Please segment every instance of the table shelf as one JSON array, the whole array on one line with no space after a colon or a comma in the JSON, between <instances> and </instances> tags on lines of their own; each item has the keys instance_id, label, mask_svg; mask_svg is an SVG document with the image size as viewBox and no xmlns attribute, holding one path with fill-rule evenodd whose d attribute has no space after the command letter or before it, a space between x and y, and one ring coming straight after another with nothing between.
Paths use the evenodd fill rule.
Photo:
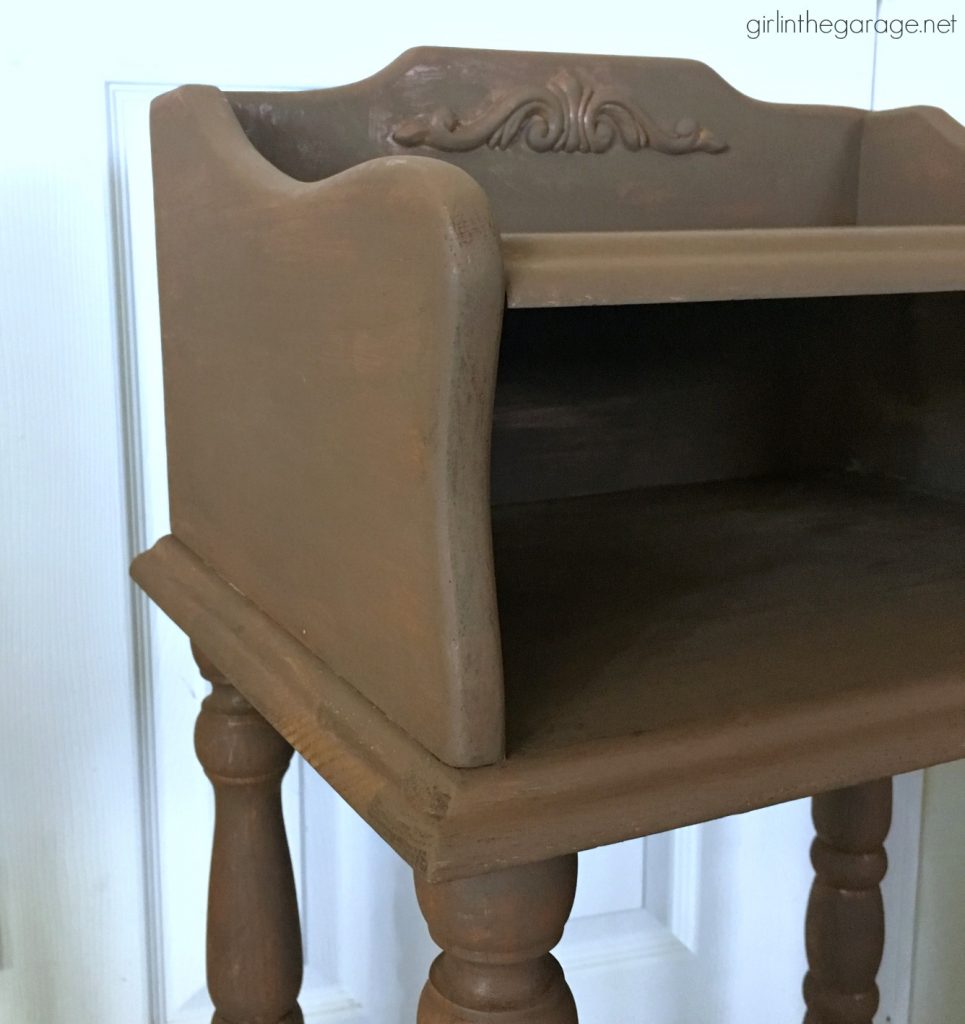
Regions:
<instances>
[{"instance_id":1,"label":"table shelf","mask_svg":"<svg viewBox=\"0 0 965 1024\"><path fill-rule=\"evenodd\" d=\"M507 304L512 308L714 301L725 299L783 298L948 291L965 289L965 226L936 224L911 226L854 226L716 230L534 233L502 235L507 281Z\"/></svg>"},{"instance_id":2,"label":"table shelf","mask_svg":"<svg viewBox=\"0 0 965 1024\"><path fill-rule=\"evenodd\" d=\"M173 536L164 539L134 562L134 577L351 805L405 858L436 881L644 835L965 756L965 691L960 623L965 586L950 577L965 552L965 511L944 501L829 484L824 488L763 482L719 487L718 502L735 545L716 574L707 571L707 558L723 552L704 524L672 521L677 511L693 517L697 488L679 488L497 509L497 550L549 527L523 579L500 572L504 609L527 617L537 632L524 649L505 614L509 755L497 764L467 770L446 766ZM617 579L633 580L634 563L620 534L560 553L554 549L568 530L584 539L588 507L607 505L609 525L625 531L638 518L662 524L662 541L688 551L693 574L681 587L664 584L647 599L639 579L615 601ZM620 604L647 611L650 628L629 630L622 663L600 640L600 613ZM845 662L855 668L859 641L878 673L853 679L807 672ZM656 658L654 639L704 628L702 642ZM779 634L755 638L759 659L732 646L742 630L767 619ZM803 663L774 666L763 660L787 635L796 636ZM847 569L864 568L850 596L865 602L844 601L847 580L831 582L830 566L838 554ZM774 607L762 605L747 589L752 579L770 575ZM723 618L705 603L712 593L730 590L732 613ZM574 666L548 660L572 653L571 635L590 645ZM606 558L609 574L586 575L589 549ZM847 634L849 642L823 654L815 645ZM809 609L808 599L823 592L829 608ZM811 549L810 572L792 555ZM768 550L773 563L766 569L752 561ZM527 659L534 671L524 681L517 674ZM702 655L712 653L728 659L714 667ZM634 646L650 658L630 664ZM787 529L804 514L812 526ZM905 545L899 552L887 548L888 537ZM937 561L946 543L947 574ZM937 533L944 522L953 543Z\"/></svg>"},{"instance_id":3,"label":"table shelf","mask_svg":"<svg viewBox=\"0 0 965 1024\"><path fill-rule=\"evenodd\" d=\"M510 757L560 749L578 742L654 734L679 727L737 723L847 693L873 700L876 694L939 680L958 680L965 702L965 506L847 473L791 480L755 480L636 490L621 493L505 506L494 510L494 531L507 705L507 742Z\"/></svg>"}]
</instances>

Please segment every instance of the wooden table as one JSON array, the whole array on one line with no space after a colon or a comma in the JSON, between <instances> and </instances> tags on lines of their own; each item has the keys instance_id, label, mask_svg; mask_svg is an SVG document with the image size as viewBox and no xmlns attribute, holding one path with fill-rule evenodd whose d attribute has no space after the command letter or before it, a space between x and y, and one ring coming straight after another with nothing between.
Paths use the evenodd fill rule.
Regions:
<instances>
[{"instance_id":1,"label":"wooden table","mask_svg":"<svg viewBox=\"0 0 965 1024\"><path fill-rule=\"evenodd\" d=\"M881 893L893 774L965 756L965 157L965 129L929 107L885 112L765 104L740 95L702 64L675 60L417 49L360 84L305 93L228 94L195 85L161 96L152 111L172 532L133 563L134 578L189 635L212 691L199 716L196 747L218 797L208 924L208 979L218 1022L248 1024L297 1021L301 958L294 890L279 804L279 782L296 748L414 869L419 901L441 953L419 1004L420 1024L563 1024L577 1020L572 998L552 954L574 899L577 851L815 793L806 990L809 1024L871 1024L884 931Z\"/></svg>"}]
</instances>

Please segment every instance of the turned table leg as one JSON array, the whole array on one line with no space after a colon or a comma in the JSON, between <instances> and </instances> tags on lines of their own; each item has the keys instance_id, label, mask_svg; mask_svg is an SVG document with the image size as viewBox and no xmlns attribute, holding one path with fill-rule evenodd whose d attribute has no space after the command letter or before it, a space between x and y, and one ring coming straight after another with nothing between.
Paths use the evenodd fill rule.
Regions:
<instances>
[{"instance_id":1,"label":"turned table leg","mask_svg":"<svg viewBox=\"0 0 965 1024\"><path fill-rule=\"evenodd\" d=\"M297 1003L302 974L302 950L294 882L281 809L280 784L293 752L289 744L264 720L197 648L193 651L202 674L214 688L205 700L196 725L195 744L199 759L215 790L215 826L209 889L207 936L207 983L215 1009L213 1024L300 1024L303 1018Z\"/></svg>"},{"instance_id":2,"label":"turned table leg","mask_svg":"<svg viewBox=\"0 0 965 1024\"><path fill-rule=\"evenodd\" d=\"M876 979L884 944L884 912L879 885L887 870L887 858L883 845L891 822L892 782L890 778L822 794L813 798L813 814L817 835L810 852L816 873L807 910L806 941L809 969L803 986L807 1008L804 1024L871 1024L878 1006L879 996Z\"/></svg>"},{"instance_id":3,"label":"turned table leg","mask_svg":"<svg viewBox=\"0 0 965 1024\"><path fill-rule=\"evenodd\" d=\"M577 858L575 854L462 880L430 884L416 875L417 897L433 938L443 951L433 964L419 1004L418 1024L577 1024L577 1012L560 965L549 951L560 939L575 896Z\"/></svg>"}]
</instances>

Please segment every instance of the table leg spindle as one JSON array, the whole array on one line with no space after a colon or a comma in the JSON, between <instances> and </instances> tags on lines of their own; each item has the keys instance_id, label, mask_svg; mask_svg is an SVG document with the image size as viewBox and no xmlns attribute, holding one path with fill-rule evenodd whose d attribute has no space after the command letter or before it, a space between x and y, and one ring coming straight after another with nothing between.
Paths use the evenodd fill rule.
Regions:
<instances>
[{"instance_id":1,"label":"table leg spindle","mask_svg":"<svg viewBox=\"0 0 965 1024\"><path fill-rule=\"evenodd\" d=\"M215 826L209 890L207 937L207 981L215 1009L213 1024L301 1024L302 1014L296 1002L302 979L302 949L293 876L281 809L280 783L292 755L292 748L251 706L198 649L193 652L202 674L214 688L205 700L197 722L195 741L198 756L215 790Z\"/></svg>"},{"instance_id":2,"label":"table leg spindle","mask_svg":"<svg viewBox=\"0 0 965 1024\"><path fill-rule=\"evenodd\" d=\"M559 964L549 951L560 939L574 899L577 870L576 854L462 880L430 884L416 875L417 897L434 941L444 950L433 964L419 1003L418 1024L578 1024L575 1004Z\"/></svg>"},{"instance_id":3,"label":"table leg spindle","mask_svg":"<svg viewBox=\"0 0 965 1024\"><path fill-rule=\"evenodd\" d=\"M876 978L883 950L885 922L880 884L887 870L887 859L883 844L891 822L892 782L889 778L816 796L813 800L813 814L817 835L810 852L816 875L808 904L806 934L809 971L803 984L807 1010L804 1024L871 1024L879 1002Z\"/></svg>"}]
</instances>

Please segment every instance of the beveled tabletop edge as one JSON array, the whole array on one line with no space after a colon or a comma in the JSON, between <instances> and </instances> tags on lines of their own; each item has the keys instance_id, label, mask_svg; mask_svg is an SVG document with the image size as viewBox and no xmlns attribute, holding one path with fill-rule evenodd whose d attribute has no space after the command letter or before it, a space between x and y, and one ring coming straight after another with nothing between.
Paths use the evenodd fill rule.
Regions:
<instances>
[{"instance_id":1,"label":"beveled tabletop edge","mask_svg":"<svg viewBox=\"0 0 965 1024\"><path fill-rule=\"evenodd\" d=\"M847 693L801 706L776 708L735 721L688 726L526 754L486 768L455 769L441 763L173 537L166 537L132 563L132 576L273 725L333 787L408 863L434 881L465 876L653 833L965 756L965 687L960 677L933 679L887 693Z\"/></svg>"},{"instance_id":2,"label":"beveled tabletop edge","mask_svg":"<svg viewBox=\"0 0 965 1024\"><path fill-rule=\"evenodd\" d=\"M131 576L192 640L246 698L379 833L408 863L425 868L438 808L448 804L458 771L442 764L304 646L220 576L174 536L166 536L132 562Z\"/></svg>"}]
</instances>

